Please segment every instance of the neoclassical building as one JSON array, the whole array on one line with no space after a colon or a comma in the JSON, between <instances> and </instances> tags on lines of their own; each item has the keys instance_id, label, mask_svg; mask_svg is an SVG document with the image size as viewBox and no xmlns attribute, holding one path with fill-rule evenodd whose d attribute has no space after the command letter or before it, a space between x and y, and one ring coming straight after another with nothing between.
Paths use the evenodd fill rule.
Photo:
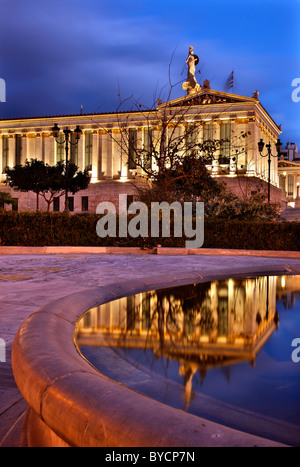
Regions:
<instances>
[{"instance_id":1,"label":"neoclassical building","mask_svg":"<svg viewBox=\"0 0 300 467\"><path fill-rule=\"evenodd\" d=\"M159 101L153 110L145 111L140 108L133 111L112 112L93 114L64 115L23 118L0 119L0 170L1 178L0 189L11 192L14 198L18 199L18 210L36 210L36 198L34 194L17 192L5 186L5 168L24 163L28 159L39 159L52 166L65 158L64 146L56 143L51 130L56 123L61 130L68 128L73 131L78 124L83 134L77 145L71 145L69 158L82 170L87 168L91 174L91 182L89 188L70 197L69 209L74 212L95 212L98 204L104 200L114 202L117 207L119 194L124 193L131 197L136 196L136 186L145 183L145 174L142 168L130 158L130 153L138 148L147 149L151 141L160 141L163 123L167 121L165 135L166 139L185 134L187 128L193 125L193 133L187 133L186 144L190 144L191 137L194 143L212 140L223 140L222 145L216 150L213 158L208 166L212 176L224 181L238 194L246 196L260 189L267 191L268 173L268 164L267 157L261 157L258 148L259 139L263 139L266 144L271 143L272 154L276 154L275 144L281 132L280 128L260 103L256 91L249 97L211 90L207 80L203 87L199 86L192 92L188 91L183 97L164 103ZM278 159L272 156L270 176L272 200L281 201L278 174ZM64 210L63 197L56 197L51 210ZM46 205L41 200L39 209L46 209ZM155 161L148 161L149 164L155 165ZM62 141L63 131L58 138Z\"/></svg>"},{"instance_id":2,"label":"neoclassical building","mask_svg":"<svg viewBox=\"0 0 300 467\"><path fill-rule=\"evenodd\" d=\"M296 144L288 142L284 150L281 151L281 156L278 165L279 185L282 191L282 199L284 203L288 206L293 207L300 208L300 155L298 152L298 148Z\"/></svg>"}]
</instances>

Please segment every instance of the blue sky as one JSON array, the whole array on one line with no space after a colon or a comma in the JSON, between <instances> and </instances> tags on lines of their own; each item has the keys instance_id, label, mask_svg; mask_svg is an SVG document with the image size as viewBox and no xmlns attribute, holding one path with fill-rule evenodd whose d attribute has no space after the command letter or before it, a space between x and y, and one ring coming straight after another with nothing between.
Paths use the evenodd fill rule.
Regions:
<instances>
[{"instance_id":1,"label":"blue sky","mask_svg":"<svg viewBox=\"0 0 300 467\"><path fill-rule=\"evenodd\" d=\"M169 81L169 67L172 84L178 83L185 77L186 71L181 75L190 44L200 59L197 69L201 71L198 82L209 79L212 89L224 90L224 83L234 67L235 73L235 93L251 97L254 90L258 90L261 102L276 122L282 125L282 142L293 141L300 147L300 103L293 102L291 96L293 89L291 85L294 78L300 77L300 0L159 0L0 0L0 78L5 79L7 88L6 103L0 103L0 118L78 113L82 104L86 113L94 112L115 111L119 103L118 92L123 100L132 95L143 104L152 106L154 97ZM184 94L180 84L173 89L172 97L176 98Z\"/></svg>"}]
</instances>

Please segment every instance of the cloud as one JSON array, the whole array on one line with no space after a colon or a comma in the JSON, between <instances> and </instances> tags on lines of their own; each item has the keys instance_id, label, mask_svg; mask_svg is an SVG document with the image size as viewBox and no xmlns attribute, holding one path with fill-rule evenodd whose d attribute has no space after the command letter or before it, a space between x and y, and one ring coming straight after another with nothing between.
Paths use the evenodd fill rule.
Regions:
<instances>
[{"instance_id":1,"label":"cloud","mask_svg":"<svg viewBox=\"0 0 300 467\"><path fill-rule=\"evenodd\" d=\"M287 102L287 94L292 78L296 77L299 64L297 47L299 36L299 4L286 0L284 9L280 1L236 0L215 0L213 9L211 3L203 0L154 0L150 2L142 0L25 0L1 0L0 59L0 77L5 79L7 86L7 103L1 103L0 114L7 117L70 113L79 112L81 103L87 112L116 110L119 87L123 98L133 95L152 105L153 94L168 83L171 57L174 53L171 69L171 82L176 83L185 77L186 70L181 74L190 44L194 46L195 53L199 56L201 73L198 80L210 79L212 88L223 90L224 82L234 67L236 76L236 92L247 96L257 89L267 110L285 116L291 131L295 131L295 125L291 125L290 112L300 128L299 118ZM180 84L172 97L183 95Z\"/></svg>"}]
</instances>

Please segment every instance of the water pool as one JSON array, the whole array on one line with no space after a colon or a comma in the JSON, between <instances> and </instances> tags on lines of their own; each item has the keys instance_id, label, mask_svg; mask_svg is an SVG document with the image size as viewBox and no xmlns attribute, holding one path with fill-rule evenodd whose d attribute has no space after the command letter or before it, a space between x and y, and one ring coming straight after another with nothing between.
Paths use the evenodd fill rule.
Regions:
<instances>
[{"instance_id":1,"label":"water pool","mask_svg":"<svg viewBox=\"0 0 300 467\"><path fill-rule=\"evenodd\" d=\"M300 276L262 276L201 283L137 294L96 307L86 313L80 321L77 342L81 352L92 365L107 376L151 398L201 417L244 431L295 446L300 446L300 363L292 361L293 340L300 337Z\"/></svg>"}]
</instances>

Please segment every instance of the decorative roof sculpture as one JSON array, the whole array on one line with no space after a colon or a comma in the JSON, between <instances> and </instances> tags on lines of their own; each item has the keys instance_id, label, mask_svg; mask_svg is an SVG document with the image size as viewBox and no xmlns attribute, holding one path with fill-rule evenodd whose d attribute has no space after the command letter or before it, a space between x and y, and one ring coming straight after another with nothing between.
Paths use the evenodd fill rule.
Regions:
<instances>
[{"instance_id":1,"label":"decorative roof sculpture","mask_svg":"<svg viewBox=\"0 0 300 467\"><path fill-rule=\"evenodd\" d=\"M199 57L193 53L193 48L191 45L189 48L189 54L187 58L186 63L188 65L188 69L187 80L182 85L183 90L187 90L187 94L190 94L195 93L201 90L201 88L200 84L198 84L195 76L196 66L199 62Z\"/></svg>"}]
</instances>

